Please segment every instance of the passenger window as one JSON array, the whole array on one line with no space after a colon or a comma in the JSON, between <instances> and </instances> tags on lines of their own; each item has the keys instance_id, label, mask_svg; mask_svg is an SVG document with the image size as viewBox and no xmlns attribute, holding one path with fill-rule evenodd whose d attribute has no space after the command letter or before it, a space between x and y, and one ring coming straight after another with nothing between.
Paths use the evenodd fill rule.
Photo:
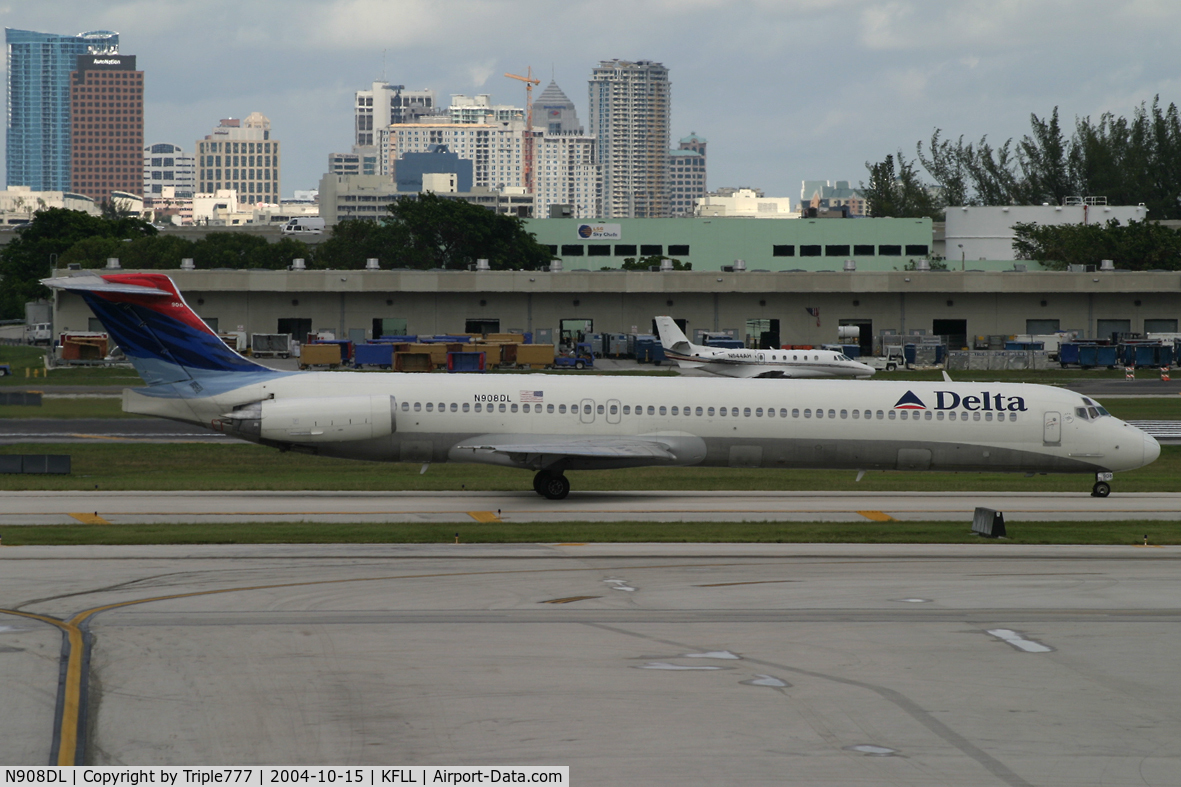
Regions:
<instances>
[{"instance_id":1,"label":"passenger window","mask_svg":"<svg viewBox=\"0 0 1181 787\"><path fill-rule=\"evenodd\" d=\"M746 418L751 416L751 408L747 407L743 409L743 414Z\"/></svg>"},{"instance_id":2,"label":"passenger window","mask_svg":"<svg viewBox=\"0 0 1181 787\"><path fill-rule=\"evenodd\" d=\"M518 412L518 406L516 403L512 403L514 404L511 404L511 412L515 413ZM502 413L504 410L503 404L501 408Z\"/></svg>"},{"instance_id":3,"label":"passenger window","mask_svg":"<svg viewBox=\"0 0 1181 787\"><path fill-rule=\"evenodd\" d=\"M728 412L727 413L727 408L723 407L719 409L719 414L722 418L723 417L727 416Z\"/></svg>"},{"instance_id":4,"label":"passenger window","mask_svg":"<svg viewBox=\"0 0 1181 787\"><path fill-rule=\"evenodd\" d=\"M623 406L623 411L622 411L624 415L630 415L630 410L631 410L630 406Z\"/></svg>"},{"instance_id":5,"label":"passenger window","mask_svg":"<svg viewBox=\"0 0 1181 787\"><path fill-rule=\"evenodd\" d=\"M698 406L695 411L697 416L699 416L699 417L703 415L703 408L699 406Z\"/></svg>"},{"instance_id":6,"label":"passenger window","mask_svg":"<svg viewBox=\"0 0 1181 787\"><path fill-rule=\"evenodd\" d=\"M715 414L715 408L710 406L707 410L707 415L712 418Z\"/></svg>"},{"instance_id":7,"label":"passenger window","mask_svg":"<svg viewBox=\"0 0 1181 787\"><path fill-rule=\"evenodd\" d=\"M682 408L682 412L684 416L692 416L692 407L686 406Z\"/></svg>"},{"instance_id":8,"label":"passenger window","mask_svg":"<svg viewBox=\"0 0 1181 787\"><path fill-rule=\"evenodd\" d=\"M973 419L974 421L978 421L980 420L981 416L980 412L974 412L973 415Z\"/></svg>"},{"instance_id":9,"label":"passenger window","mask_svg":"<svg viewBox=\"0 0 1181 787\"><path fill-rule=\"evenodd\" d=\"M876 412L876 418L879 420L883 419L884 415L883 411L879 410L877 411Z\"/></svg>"},{"instance_id":10,"label":"passenger window","mask_svg":"<svg viewBox=\"0 0 1181 787\"><path fill-rule=\"evenodd\" d=\"M842 419L846 419L848 417L848 413L845 409L840 411L840 416Z\"/></svg>"},{"instance_id":11,"label":"passenger window","mask_svg":"<svg viewBox=\"0 0 1181 787\"><path fill-rule=\"evenodd\" d=\"M986 412L985 415L985 421L992 421L993 417L993 413L991 412Z\"/></svg>"},{"instance_id":12,"label":"passenger window","mask_svg":"<svg viewBox=\"0 0 1181 787\"><path fill-rule=\"evenodd\" d=\"M416 412L420 412L422 408L422 407L421 403L415 402L414 405L414 411Z\"/></svg>"},{"instance_id":13,"label":"passenger window","mask_svg":"<svg viewBox=\"0 0 1181 787\"><path fill-rule=\"evenodd\" d=\"M757 408L755 412L756 417L762 417L763 415L763 408ZM748 413L749 415L749 410Z\"/></svg>"},{"instance_id":14,"label":"passenger window","mask_svg":"<svg viewBox=\"0 0 1181 787\"><path fill-rule=\"evenodd\" d=\"M502 413L506 412L506 405L502 402L499 406L499 411Z\"/></svg>"},{"instance_id":15,"label":"passenger window","mask_svg":"<svg viewBox=\"0 0 1181 787\"><path fill-rule=\"evenodd\" d=\"M903 410L904 411L901 411L899 416L901 420L907 420L909 416L907 411Z\"/></svg>"},{"instance_id":16,"label":"passenger window","mask_svg":"<svg viewBox=\"0 0 1181 787\"><path fill-rule=\"evenodd\" d=\"M793 361L798 360L798 355L793 355L792 358Z\"/></svg>"},{"instance_id":17,"label":"passenger window","mask_svg":"<svg viewBox=\"0 0 1181 787\"><path fill-rule=\"evenodd\" d=\"M618 406L614 404L610 405L610 414L614 415L618 414L619 410Z\"/></svg>"},{"instance_id":18,"label":"passenger window","mask_svg":"<svg viewBox=\"0 0 1181 787\"><path fill-rule=\"evenodd\" d=\"M738 417L739 412L737 407L733 407L732 409L731 407L731 416L734 417Z\"/></svg>"},{"instance_id":19,"label":"passenger window","mask_svg":"<svg viewBox=\"0 0 1181 787\"><path fill-rule=\"evenodd\" d=\"M522 407L522 411L525 413L529 413L531 412L531 408L530 404L523 404Z\"/></svg>"},{"instance_id":20,"label":"passenger window","mask_svg":"<svg viewBox=\"0 0 1181 787\"><path fill-rule=\"evenodd\" d=\"M446 404L441 402L439 403L438 404L438 411L441 412L445 412L446 408Z\"/></svg>"},{"instance_id":21,"label":"passenger window","mask_svg":"<svg viewBox=\"0 0 1181 787\"><path fill-rule=\"evenodd\" d=\"M892 410L888 412L888 419L891 420L895 420L897 416L896 415L896 411Z\"/></svg>"},{"instance_id":22,"label":"passenger window","mask_svg":"<svg viewBox=\"0 0 1181 787\"><path fill-rule=\"evenodd\" d=\"M477 412L482 412L482 404L480 403L476 403L474 407L476 413Z\"/></svg>"},{"instance_id":23,"label":"passenger window","mask_svg":"<svg viewBox=\"0 0 1181 787\"><path fill-rule=\"evenodd\" d=\"M767 415L769 418L775 416L775 408L767 408Z\"/></svg>"},{"instance_id":24,"label":"passenger window","mask_svg":"<svg viewBox=\"0 0 1181 787\"><path fill-rule=\"evenodd\" d=\"M679 413L679 409L676 405L671 408L671 414L675 416L680 414Z\"/></svg>"},{"instance_id":25,"label":"passenger window","mask_svg":"<svg viewBox=\"0 0 1181 787\"><path fill-rule=\"evenodd\" d=\"M567 410L566 405L564 404L560 404L558 410L560 415L561 414L565 414Z\"/></svg>"},{"instance_id":26,"label":"passenger window","mask_svg":"<svg viewBox=\"0 0 1181 787\"><path fill-rule=\"evenodd\" d=\"M450 411L454 413L458 411L458 407L457 403L451 403L450 406Z\"/></svg>"},{"instance_id":27,"label":"passenger window","mask_svg":"<svg viewBox=\"0 0 1181 787\"><path fill-rule=\"evenodd\" d=\"M1017 413L1013 412L1012 411L1009 415L1009 422L1013 422L1017 420Z\"/></svg>"},{"instance_id":28,"label":"passenger window","mask_svg":"<svg viewBox=\"0 0 1181 787\"><path fill-rule=\"evenodd\" d=\"M426 411L428 412L432 412L433 410L433 403L428 402L427 404L426 402Z\"/></svg>"},{"instance_id":29,"label":"passenger window","mask_svg":"<svg viewBox=\"0 0 1181 787\"><path fill-rule=\"evenodd\" d=\"M932 415L931 411L925 411L924 416L924 420L928 420L926 421L932 420Z\"/></svg>"},{"instance_id":30,"label":"passenger window","mask_svg":"<svg viewBox=\"0 0 1181 787\"><path fill-rule=\"evenodd\" d=\"M836 417L836 414L835 410L831 409L828 412L828 417L831 419Z\"/></svg>"},{"instance_id":31,"label":"passenger window","mask_svg":"<svg viewBox=\"0 0 1181 787\"><path fill-rule=\"evenodd\" d=\"M816 417L819 418L823 418L824 416L824 410L818 408L816 411Z\"/></svg>"},{"instance_id":32,"label":"passenger window","mask_svg":"<svg viewBox=\"0 0 1181 787\"><path fill-rule=\"evenodd\" d=\"M803 412L805 418L811 418L811 410L806 408Z\"/></svg>"},{"instance_id":33,"label":"passenger window","mask_svg":"<svg viewBox=\"0 0 1181 787\"><path fill-rule=\"evenodd\" d=\"M405 401L401 403L401 407L402 411L406 412L409 411L410 407L409 403Z\"/></svg>"},{"instance_id":34,"label":"passenger window","mask_svg":"<svg viewBox=\"0 0 1181 787\"><path fill-rule=\"evenodd\" d=\"M781 418L787 418L788 414L786 408L780 408L779 413Z\"/></svg>"},{"instance_id":35,"label":"passenger window","mask_svg":"<svg viewBox=\"0 0 1181 787\"><path fill-rule=\"evenodd\" d=\"M943 421L945 416L943 411L940 411L936 413L936 420Z\"/></svg>"},{"instance_id":36,"label":"passenger window","mask_svg":"<svg viewBox=\"0 0 1181 787\"><path fill-rule=\"evenodd\" d=\"M655 410L654 406L649 405L648 407L647 405L647 414L651 416L655 414Z\"/></svg>"},{"instance_id":37,"label":"passenger window","mask_svg":"<svg viewBox=\"0 0 1181 787\"><path fill-rule=\"evenodd\" d=\"M600 415L604 413L604 405L600 404L596 406L597 412Z\"/></svg>"},{"instance_id":38,"label":"passenger window","mask_svg":"<svg viewBox=\"0 0 1181 787\"><path fill-rule=\"evenodd\" d=\"M666 407L664 406L660 406L659 409L659 414L662 416L666 415Z\"/></svg>"},{"instance_id":39,"label":"passenger window","mask_svg":"<svg viewBox=\"0 0 1181 787\"><path fill-rule=\"evenodd\" d=\"M956 421L957 419L957 414L955 411L951 411L948 415L948 419L951 421Z\"/></svg>"},{"instance_id":40,"label":"passenger window","mask_svg":"<svg viewBox=\"0 0 1181 787\"><path fill-rule=\"evenodd\" d=\"M548 404L546 407L546 411L549 415L550 414L554 413L554 409L555 409L553 404Z\"/></svg>"},{"instance_id":41,"label":"passenger window","mask_svg":"<svg viewBox=\"0 0 1181 787\"><path fill-rule=\"evenodd\" d=\"M798 408L793 408L792 411L792 417L794 418L798 418L800 413Z\"/></svg>"}]
</instances>

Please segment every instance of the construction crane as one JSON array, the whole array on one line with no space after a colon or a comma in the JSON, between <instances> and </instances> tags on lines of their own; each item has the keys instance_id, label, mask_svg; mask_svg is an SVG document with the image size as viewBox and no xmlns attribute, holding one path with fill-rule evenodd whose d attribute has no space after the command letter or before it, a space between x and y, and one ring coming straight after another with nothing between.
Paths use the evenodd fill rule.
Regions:
<instances>
[{"instance_id":1,"label":"construction crane","mask_svg":"<svg viewBox=\"0 0 1181 787\"><path fill-rule=\"evenodd\" d=\"M504 73L505 77L523 81L526 85L526 127L524 141L524 180L527 193L534 194L533 171L533 162L532 103L531 92L534 85L540 85L540 80L532 76L531 65L527 70L527 76L522 76L509 73Z\"/></svg>"}]
</instances>

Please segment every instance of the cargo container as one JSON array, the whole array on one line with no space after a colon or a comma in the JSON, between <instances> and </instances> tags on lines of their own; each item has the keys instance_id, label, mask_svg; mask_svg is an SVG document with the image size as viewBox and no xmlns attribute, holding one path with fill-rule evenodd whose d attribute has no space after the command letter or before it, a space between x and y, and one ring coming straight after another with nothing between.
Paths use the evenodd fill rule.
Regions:
<instances>
[{"instance_id":1,"label":"cargo container","mask_svg":"<svg viewBox=\"0 0 1181 787\"><path fill-rule=\"evenodd\" d=\"M267 334L255 333L250 336L250 350L252 355L256 357L273 357L288 358L291 353L291 334L286 333L280 334Z\"/></svg>"},{"instance_id":2,"label":"cargo container","mask_svg":"<svg viewBox=\"0 0 1181 787\"><path fill-rule=\"evenodd\" d=\"M394 354L394 370L398 372L431 372L434 367L433 359L430 353L418 352L399 352Z\"/></svg>"},{"instance_id":3,"label":"cargo container","mask_svg":"<svg viewBox=\"0 0 1181 787\"><path fill-rule=\"evenodd\" d=\"M306 369L312 366L327 366L335 368L341 365L341 348L339 344L333 343L304 344L301 349L299 364L300 369Z\"/></svg>"},{"instance_id":4,"label":"cargo container","mask_svg":"<svg viewBox=\"0 0 1181 787\"><path fill-rule=\"evenodd\" d=\"M502 345L498 343L481 343L473 344L472 349L478 351L482 351L486 353L486 361L488 369L498 367L502 364L502 358L501 351Z\"/></svg>"},{"instance_id":5,"label":"cargo container","mask_svg":"<svg viewBox=\"0 0 1181 787\"><path fill-rule=\"evenodd\" d=\"M347 340L327 339L315 341L313 344L333 344L340 347L340 357L342 363L347 364L351 362L353 358L353 351L354 345L352 341Z\"/></svg>"},{"instance_id":6,"label":"cargo container","mask_svg":"<svg viewBox=\"0 0 1181 787\"><path fill-rule=\"evenodd\" d=\"M489 333L483 337L486 342L515 343L519 344L524 342L524 335L520 333Z\"/></svg>"},{"instance_id":7,"label":"cargo container","mask_svg":"<svg viewBox=\"0 0 1181 787\"><path fill-rule=\"evenodd\" d=\"M434 368L445 368L447 363L447 354L448 350L446 344L436 343L424 343L420 342L405 345L404 348L399 347L398 352L420 353L428 355L431 359Z\"/></svg>"},{"instance_id":8,"label":"cargo container","mask_svg":"<svg viewBox=\"0 0 1181 787\"><path fill-rule=\"evenodd\" d=\"M486 368L486 353L469 351L450 351L447 355L447 370L452 373L465 372L484 372Z\"/></svg>"},{"instance_id":9,"label":"cargo container","mask_svg":"<svg viewBox=\"0 0 1181 787\"><path fill-rule=\"evenodd\" d=\"M552 344L524 344L518 346L516 352L516 361L518 366L523 368L538 369L554 365L555 349Z\"/></svg>"},{"instance_id":10,"label":"cargo container","mask_svg":"<svg viewBox=\"0 0 1181 787\"><path fill-rule=\"evenodd\" d=\"M356 345L354 365L358 368L364 366L377 366L392 369L394 344L377 342Z\"/></svg>"}]
</instances>

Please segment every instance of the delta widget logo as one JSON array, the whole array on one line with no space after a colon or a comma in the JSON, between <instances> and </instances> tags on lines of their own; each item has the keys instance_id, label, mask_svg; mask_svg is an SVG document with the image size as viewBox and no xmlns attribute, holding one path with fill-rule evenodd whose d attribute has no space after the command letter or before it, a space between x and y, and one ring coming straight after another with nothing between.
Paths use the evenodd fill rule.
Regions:
<instances>
[{"instance_id":1,"label":"delta widget logo","mask_svg":"<svg viewBox=\"0 0 1181 787\"><path fill-rule=\"evenodd\" d=\"M917 410L923 410L927 409L925 405L913 392L908 390L898 401L894 406L894 409Z\"/></svg>"}]
</instances>

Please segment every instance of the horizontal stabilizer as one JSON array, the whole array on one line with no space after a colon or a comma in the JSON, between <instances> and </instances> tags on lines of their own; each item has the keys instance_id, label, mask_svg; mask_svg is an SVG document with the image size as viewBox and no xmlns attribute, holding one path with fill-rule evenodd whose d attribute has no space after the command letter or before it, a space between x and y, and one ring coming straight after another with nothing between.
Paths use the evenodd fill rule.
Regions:
<instances>
[{"instance_id":1,"label":"horizontal stabilizer","mask_svg":"<svg viewBox=\"0 0 1181 787\"><path fill-rule=\"evenodd\" d=\"M93 292L107 294L138 295L138 296L167 298L174 296L171 292L157 288L107 280L90 272L81 275L44 279L40 281L42 285L55 289L80 292Z\"/></svg>"}]
</instances>

